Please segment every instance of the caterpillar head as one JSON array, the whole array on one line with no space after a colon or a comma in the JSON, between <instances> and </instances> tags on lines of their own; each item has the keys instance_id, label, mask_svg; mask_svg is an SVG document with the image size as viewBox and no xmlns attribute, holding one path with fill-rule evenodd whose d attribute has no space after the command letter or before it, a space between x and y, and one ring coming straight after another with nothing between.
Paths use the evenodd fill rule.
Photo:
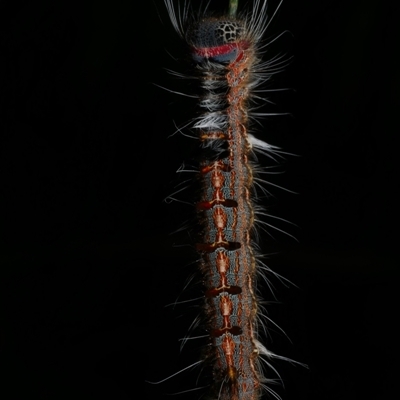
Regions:
<instances>
[{"instance_id":1,"label":"caterpillar head","mask_svg":"<svg viewBox=\"0 0 400 400\"><path fill-rule=\"evenodd\" d=\"M215 47L236 42L241 39L243 32L243 26L238 21L228 20L206 19L198 22L189 30L186 36L187 41L195 47Z\"/></svg>"},{"instance_id":2,"label":"caterpillar head","mask_svg":"<svg viewBox=\"0 0 400 400\"><path fill-rule=\"evenodd\" d=\"M243 36L244 28L240 21L227 19L223 20L213 19L204 19L194 24L186 34L186 39L193 49L192 54L195 61L199 63L209 60L216 62L223 63L234 61L237 57L239 52L239 44L242 40Z\"/></svg>"}]
</instances>

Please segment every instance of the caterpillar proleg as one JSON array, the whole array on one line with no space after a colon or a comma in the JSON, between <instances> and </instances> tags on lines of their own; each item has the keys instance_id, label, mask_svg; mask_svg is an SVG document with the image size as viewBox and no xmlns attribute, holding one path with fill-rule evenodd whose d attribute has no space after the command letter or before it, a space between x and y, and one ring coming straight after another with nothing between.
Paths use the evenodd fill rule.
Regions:
<instances>
[{"instance_id":1,"label":"caterpillar proleg","mask_svg":"<svg viewBox=\"0 0 400 400\"><path fill-rule=\"evenodd\" d=\"M258 248L255 242L254 225L265 212L254 200L258 167L255 163L254 153L259 151L272 157L280 152L277 148L254 136L252 121L256 118L255 103L258 98L258 88L275 73L281 70L285 60L279 56L263 62L260 55L268 44L263 42L265 32L282 2L267 17L267 0L253 0L251 9L238 12L238 1L230 1L228 11L221 15L209 13L210 0L194 18L190 5L184 2L181 6L172 0L165 0L170 19L176 31L185 42L191 54L194 77L199 81L200 91L198 99L199 114L188 129L199 138L201 155L197 174L200 185L200 194L196 206L201 232L196 248L200 256L200 266L204 287L204 327L209 339L204 358L204 364L210 368L209 396L213 399L224 400L253 400L260 399L264 389L270 395L279 397L268 385L275 380L263 374L263 362L280 377L269 361L273 358L284 358L275 355L260 342L258 330L262 313L256 286L258 269L266 268L257 257Z\"/></svg>"}]
</instances>

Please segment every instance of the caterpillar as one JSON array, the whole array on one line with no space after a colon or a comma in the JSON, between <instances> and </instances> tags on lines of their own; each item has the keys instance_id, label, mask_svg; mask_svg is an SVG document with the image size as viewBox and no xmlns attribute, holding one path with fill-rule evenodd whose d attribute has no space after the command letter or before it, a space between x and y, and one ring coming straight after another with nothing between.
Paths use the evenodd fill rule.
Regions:
<instances>
[{"instance_id":1,"label":"caterpillar","mask_svg":"<svg viewBox=\"0 0 400 400\"><path fill-rule=\"evenodd\" d=\"M228 13L220 15L208 11L209 3L194 17L188 4L174 5L173 0L164 0L173 27L189 49L194 77L199 82L200 92L198 99L199 116L195 117L190 128L199 140L201 158L197 174L201 194L195 205L201 232L196 247L200 259L199 264L204 287L204 328L208 336L208 342L202 362L211 369L211 382L209 386L209 398L221 400L253 400L260 399L264 390L275 397L279 397L269 386L274 380L263 375L262 362L275 370L269 360L274 357L283 358L272 353L259 340L258 328L260 324L261 307L256 284L258 270L267 268L257 257L258 250L255 238L255 225L266 212L254 201L258 167L255 162L255 152L259 151L272 157L280 152L277 148L255 137L252 130L254 120L257 116L254 105L258 98L258 88L275 73L281 70L284 61L279 57L263 62L261 56L264 49L263 38L266 30L282 2L282 0L271 17L267 19L267 0L254 0L252 10L237 13L238 1L230 0Z\"/></svg>"}]
</instances>

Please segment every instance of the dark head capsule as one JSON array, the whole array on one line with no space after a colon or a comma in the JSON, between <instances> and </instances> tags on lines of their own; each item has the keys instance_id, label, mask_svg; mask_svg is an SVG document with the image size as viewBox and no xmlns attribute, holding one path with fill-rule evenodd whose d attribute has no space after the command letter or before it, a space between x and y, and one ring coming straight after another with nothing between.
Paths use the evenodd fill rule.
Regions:
<instances>
[{"instance_id":1,"label":"dark head capsule","mask_svg":"<svg viewBox=\"0 0 400 400\"><path fill-rule=\"evenodd\" d=\"M189 30L187 36L187 41L194 47L193 56L197 62L201 62L205 59L209 59L213 61L222 63L232 61L236 59L238 52L238 48L237 44L241 39L243 35L243 27L238 21L210 19L200 21Z\"/></svg>"}]
</instances>

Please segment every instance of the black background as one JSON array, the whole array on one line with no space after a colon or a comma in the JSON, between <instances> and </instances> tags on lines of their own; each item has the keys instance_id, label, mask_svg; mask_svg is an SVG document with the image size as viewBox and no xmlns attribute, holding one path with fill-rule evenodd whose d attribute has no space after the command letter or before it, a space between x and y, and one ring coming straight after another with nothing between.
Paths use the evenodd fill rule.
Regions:
<instances>
[{"instance_id":1,"label":"black background","mask_svg":"<svg viewBox=\"0 0 400 400\"><path fill-rule=\"evenodd\" d=\"M195 267L185 267L196 258L191 246L190 228L168 235L191 218L192 207L181 203L166 204L163 200L182 178L175 174L182 161L191 157L197 143L179 134L168 137L195 114L195 102L155 86L193 94L192 83L169 76L165 67L185 73L189 66L180 60L186 51L172 28L161 1L70 1L2 2L0 6L0 247L0 358L3 368L1 390L4 399L119 399L148 398L193 398L193 393L172 397L167 394L195 388L198 370L183 373L161 384L153 385L195 361L190 344L180 355L178 338L183 337L198 312L194 306L163 307L178 298ZM397 360L399 355L397 317L399 265L398 246L398 96L400 85L398 10L387 1L297 1L285 0L269 29L268 38L288 30L267 52L265 60L281 51L294 56L293 62L276 78L270 88L288 87L294 90L269 94L274 104L260 111L287 112L292 115L262 119L256 136L295 155L280 161L283 174L270 176L271 182L299 193L295 195L269 186L272 196L261 203L270 213L295 223L298 227L275 220L266 220L296 237L297 241L270 228L271 236L260 230L260 241L269 266L299 287L285 286L272 277L278 302L267 307L270 317L286 331L292 342L271 325L266 344L271 350L309 365L309 369L281 362L273 363L284 379L285 389L274 387L284 399L377 399L390 397L400 372ZM268 301L274 299L265 287L260 290ZM189 189L180 199L190 202L192 193ZM272 164L261 156L260 165ZM278 0L269 1L273 11ZM186 299L194 296L189 287Z\"/></svg>"}]
</instances>

